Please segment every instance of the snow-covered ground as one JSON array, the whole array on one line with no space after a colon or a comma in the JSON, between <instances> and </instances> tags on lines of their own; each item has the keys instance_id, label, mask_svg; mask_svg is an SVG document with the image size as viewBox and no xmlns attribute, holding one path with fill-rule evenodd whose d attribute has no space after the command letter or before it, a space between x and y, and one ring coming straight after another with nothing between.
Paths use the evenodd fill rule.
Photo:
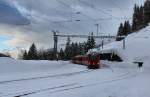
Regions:
<instances>
[{"instance_id":1,"label":"snow-covered ground","mask_svg":"<svg viewBox=\"0 0 150 97\"><path fill-rule=\"evenodd\" d=\"M128 62L131 61L129 62L140 61L145 61L146 59L150 59L150 44L149 46L150 40L150 26L147 27L139 31L134 33L127 36L125 40L125 49L123 49L123 41L117 42L113 42L109 44L105 45L103 50L94 50L96 51L105 53L108 52L113 52L120 56L123 60Z\"/></svg>"},{"instance_id":2,"label":"snow-covered ground","mask_svg":"<svg viewBox=\"0 0 150 97\"><path fill-rule=\"evenodd\" d=\"M0 58L0 97L14 97L19 95L22 97L150 97L150 91L149 93L150 88L149 84L150 80L150 68L147 68L144 66L149 65L150 61L147 61L147 65L146 62L141 70L136 67L138 66L132 63L122 62L122 63L102 61L103 64L107 64L109 66L107 67L103 67L102 69L94 70L89 70L84 66L76 65L69 62L59 61L58 62L54 61L28 61L16 60L9 58Z\"/></svg>"}]
</instances>

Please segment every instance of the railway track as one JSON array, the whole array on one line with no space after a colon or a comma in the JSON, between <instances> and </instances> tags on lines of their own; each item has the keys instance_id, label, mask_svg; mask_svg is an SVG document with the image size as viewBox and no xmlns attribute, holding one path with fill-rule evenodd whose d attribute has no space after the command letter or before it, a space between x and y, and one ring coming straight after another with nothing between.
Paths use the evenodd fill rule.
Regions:
<instances>
[{"instance_id":1,"label":"railway track","mask_svg":"<svg viewBox=\"0 0 150 97\"><path fill-rule=\"evenodd\" d=\"M81 88L92 86L105 84L113 82L122 80L135 77L138 75L136 74L129 75L125 74L125 75L120 77L119 79L119 77L111 80L108 80L100 82L88 84L82 85L77 86L69 88L57 90L52 92L48 92L50 93L54 93L66 91L72 90L76 89Z\"/></svg>"},{"instance_id":2,"label":"railway track","mask_svg":"<svg viewBox=\"0 0 150 97\"><path fill-rule=\"evenodd\" d=\"M4 81L0 81L0 84L10 83L15 82L25 81L32 80L44 79L49 78L62 77L67 77L80 74L90 72L94 70L84 70L82 71L81 71L69 73L62 74L50 75L37 77L25 78L12 80Z\"/></svg>"},{"instance_id":3,"label":"railway track","mask_svg":"<svg viewBox=\"0 0 150 97\"><path fill-rule=\"evenodd\" d=\"M34 94L42 92L47 91L58 89L70 87L75 85L78 83L73 83L71 84L67 84L54 87L53 87L42 89L37 90L28 92L23 92L25 93L21 92L20 92L12 94L8 94L0 96L1 97L21 97Z\"/></svg>"},{"instance_id":4,"label":"railway track","mask_svg":"<svg viewBox=\"0 0 150 97\"><path fill-rule=\"evenodd\" d=\"M135 73L127 72L123 74L117 76L112 79L105 80L103 81L99 81L98 83L98 81L94 83L85 84L79 83L75 83L63 85L49 88L42 89L28 92L24 93L20 93L10 94L4 95L1 97L22 97L26 96L40 93L44 92L49 91L49 93L55 93L60 92L67 91L75 89L87 87L92 86L105 84L113 82L122 80L134 77L138 74Z\"/></svg>"}]
</instances>

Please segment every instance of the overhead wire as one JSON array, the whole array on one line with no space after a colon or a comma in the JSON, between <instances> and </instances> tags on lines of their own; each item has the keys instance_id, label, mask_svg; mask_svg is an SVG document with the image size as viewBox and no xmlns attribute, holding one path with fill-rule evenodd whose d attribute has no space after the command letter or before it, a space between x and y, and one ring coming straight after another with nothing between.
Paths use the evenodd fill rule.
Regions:
<instances>
[{"instance_id":1,"label":"overhead wire","mask_svg":"<svg viewBox=\"0 0 150 97\"><path fill-rule=\"evenodd\" d=\"M93 5L92 6L90 4L84 1L78 0L79 2L84 4L88 6L91 6L91 8L92 8L102 13L106 14L110 16L110 18L104 18L94 19L85 14L81 13L79 13L86 17L90 19L84 20L86 19L82 20L80 19L81 22L92 21L97 22L95 21L99 21L106 20L104 21L108 20L106 21L114 19L117 20L121 21L122 19L127 20L126 14L125 16L125 14L122 10L117 4L113 3L115 6L116 4L116 8L117 6L121 12L123 12L124 17L115 17L111 15L111 14L106 12L102 10L97 8ZM65 6L70 8L73 9L70 5L63 2L64 1L56 0L58 2L64 5ZM68 22L73 22L72 19L71 21L67 21ZM131 18L127 18L129 19L133 19ZM74 10L76 11L75 8ZM71 12L71 14L72 14L72 13ZM62 22L62 21L61 20L61 22ZM65 21L65 22L66 22L66 21Z\"/></svg>"},{"instance_id":2,"label":"overhead wire","mask_svg":"<svg viewBox=\"0 0 150 97\"><path fill-rule=\"evenodd\" d=\"M127 20L127 18L123 9L116 3L114 2L117 0L113 1L115 0L108 0L112 3L110 4L114 4L115 7L118 8L123 15L126 20Z\"/></svg>"},{"instance_id":3,"label":"overhead wire","mask_svg":"<svg viewBox=\"0 0 150 97\"><path fill-rule=\"evenodd\" d=\"M79 2L86 5L87 6L91 6L91 8L92 8L104 14L106 14L110 16L109 18L99 18L95 19L85 14L80 12L81 15L87 17L88 19L87 20L85 19L81 20L83 19L80 19L80 22L93 21L103 21L106 20L104 21L115 19L116 20L120 20L118 21L122 20L133 19L131 17L127 18L124 13L123 13L124 17L117 17L111 16L113 15L109 13L102 10L98 8L94 7L94 4L92 7L90 4L84 1L80 0L78 0ZM63 5L76 11L76 10L72 8L69 4L64 3L63 1L57 0L56 1ZM54 23L65 22L73 22L73 19L69 20L69 19L65 21L54 21ZM123 11L121 10L123 9L119 8L119 6L117 5L119 9L122 13ZM73 14L72 12L71 14Z\"/></svg>"},{"instance_id":4,"label":"overhead wire","mask_svg":"<svg viewBox=\"0 0 150 97\"><path fill-rule=\"evenodd\" d=\"M98 21L106 21L114 19L118 20L123 19L125 19L126 21L127 17L126 16L124 17L119 18L121 17L111 17L113 16L111 14L106 12L107 11L100 10L102 9L96 8L94 5L90 7L98 11L100 11L100 12L111 16L110 18L101 18L95 19L85 14L80 12L81 15L86 17L89 19L81 19L78 21L82 22L93 21L95 22ZM70 22L77 22L77 20L74 21L72 17L72 16L70 17L72 18L67 20L61 21L51 21L49 22L56 23L64 23L67 22L65 23ZM57 2L63 5L68 8L70 8L75 11L77 11L71 7L72 6L60 0L56 0ZM90 4L84 1L80 0L78 0L79 2L84 4L88 6L90 6ZM120 10L122 13L122 9L120 8L119 7L118 5L117 5ZM71 12L71 16L73 14L75 13ZM68 27L63 27L66 28L68 29Z\"/></svg>"},{"instance_id":5,"label":"overhead wire","mask_svg":"<svg viewBox=\"0 0 150 97\"><path fill-rule=\"evenodd\" d=\"M92 8L102 13L107 15L112 16L112 15L106 12L101 9L97 8L93 5L92 6L88 3L84 1L80 0L78 0L79 2L83 4Z\"/></svg>"},{"instance_id":6,"label":"overhead wire","mask_svg":"<svg viewBox=\"0 0 150 97\"><path fill-rule=\"evenodd\" d=\"M99 19L94 19L82 13L79 13L86 17L90 19L84 20L86 19L82 20L80 18L80 21L85 22L90 20L91 21L97 22L95 21L100 20L106 20L101 18ZM62 4L67 7L71 8L71 9L73 8L69 5L61 1L57 0L56 1ZM67 22L72 22L72 19L71 21L67 21ZM75 11L76 11L76 10L75 9ZM71 14L72 14L72 13L71 12ZM108 20L108 19L107 18L107 20ZM65 22L66 22L66 21L65 21Z\"/></svg>"},{"instance_id":7,"label":"overhead wire","mask_svg":"<svg viewBox=\"0 0 150 97\"><path fill-rule=\"evenodd\" d=\"M97 19L98 21L101 20L112 20L113 19L118 20L125 19L126 21L127 17L122 18L124 17L115 17L109 13L106 12L97 8L93 6L90 7L105 14L107 14L112 17L110 18L105 19L107 18L103 19L99 18L101 19ZM80 2L88 6L90 6L90 4L82 0L77 0ZM122 10L123 9L119 8L121 11L122 13ZM131 17L127 19L133 19ZM117 6L119 7L118 4ZM115 5L116 5L116 4L115 3Z\"/></svg>"},{"instance_id":8,"label":"overhead wire","mask_svg":"<svg viewBox=\"0 0 150 97\"><path fill-rule=\"evenodd\" d=\"M56 0L56 1L65 6L68 8L69 8L73 9L71 10L78 11L76 10L70 6L70 5L63 2L59 0ZM95 21L94 19L89 16L85 14L80 12L80 14L86 17ZM73 14L75 13L70 13Z\"/></svg>"},{"instance_id":9,"label":"overhead wire","mask_svg":"<svg viewBox=\"0 0 150 97\"><path fill-rule=\"evenodd\" d=\"M80 12L78 13L79 12L75 13L72 12L74 11L78 11L76 10L75 9L70 6L72 5L67 4L62 1L58 0L56 0L57 2L63 5L68 8L72 9L71 15L72 18L73 15L74 14L78 14L79 16L79 14L87 18L89 18L86 20L91 20L92 22L95 21L93 18L83 13ZM73 20L73 18L70 19L72 20L63 21L59 21L62 23L63 22L67 22L65 23L70 22L81 22L83 20L79 19ZM59 23L58 20L57 23Z\"/></svg>"},{"instance_id":10,"label":"overhead wire","mask_svg":"<svg viewBox=\"0 0 150 97\"><path fill-rule=\"evenodd\" d=\"M103 10L95 7L94 5L92 6L88 3L82 0L78 0L81 3L92 8L102 13L110 16L110 18L117 19L119 20L119 19L127 19L127 17L124 17L124 18L123 17L116 17L114 16L108 12L107 12ZM122 9L116 4L115 5L117 5L120 10L122 12ZM106 18L105 20L107 20ZM124 14L124 13L123 13ZM125 16L125 15L124 15Z\"/></svg>"}]
</instances>

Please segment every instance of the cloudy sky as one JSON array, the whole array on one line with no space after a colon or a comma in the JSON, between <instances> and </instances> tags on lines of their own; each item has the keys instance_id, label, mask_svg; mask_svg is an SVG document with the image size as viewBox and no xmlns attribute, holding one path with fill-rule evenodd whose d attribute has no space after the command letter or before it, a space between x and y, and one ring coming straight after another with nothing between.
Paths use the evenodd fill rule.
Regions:
<instances>
[{"instance_id":1,"label":"cloudy sky","mask_svg":"<svg viewBox=\"0 0 150 97\"><path fill-rule=\"evenodd\" d=\"M127 20L131 20L133 9L134 3L141 4L145 1L143 0L0 0L0 51L10 50L15 50L19 48L28 48L33 42L36 43L39 48L46 48L53 47L53 43L52 30L57 30L62 34L87 34L87 35L91 32L97 33L96 32L96 28L95 24L99 24L99 34L102 33L106 35L110 34L115 35L117 31L119 23L124 21ZM63 44L65 39L60 39L60 45L62 42ZM75 39L71 41L78 40L82 40L80 39ZM76 21L79 20L81 21Z\"/></svg>"}]
</instances>

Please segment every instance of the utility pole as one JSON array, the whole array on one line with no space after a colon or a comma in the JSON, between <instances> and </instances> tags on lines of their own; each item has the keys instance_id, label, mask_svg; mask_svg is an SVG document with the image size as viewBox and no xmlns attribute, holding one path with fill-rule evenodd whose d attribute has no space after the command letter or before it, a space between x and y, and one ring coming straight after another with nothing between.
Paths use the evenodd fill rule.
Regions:
<instances>
[{"instance_id":1,"label":"utility pole","mask_svg":"<svg viewBox=\"0 0 150 97\"><path fill-rule=\"evenodd\" d=\"M95 25L97 28L97 35L98 37L99 28L99 24L95 24Z\"/></svg>"},{"instance_id":2,"label":"utility pole","mask_svg":"<svg viewBox=\"0 0 150 97\"><path fill-rule=\"evenodd\" d=\"M126 47L125 42L125 37L123 40L123 49L127 48Z\"/></svg>"},{"instance_id":3,"label":"utility pole","mask_svg":"<svg viewBox=\"0 0 150 97\"><path fill-rule=\"evenodd\" d=\"M102 40L102 45L101 43L102 47L102 51L104 47L104 40Z\"/></svg>"},{"instance_id":4,"label":"utility pole","mask_svg":"<svg viewBox=\"0 0 150 97\"><path fill-rule=\"evenodd\" d=\"M57 49L58 37L56 34L55 30L53 33L54 37L53 35L54 39L54 57L56 60L57 56Z\"/></svg>"}]
</instances>

